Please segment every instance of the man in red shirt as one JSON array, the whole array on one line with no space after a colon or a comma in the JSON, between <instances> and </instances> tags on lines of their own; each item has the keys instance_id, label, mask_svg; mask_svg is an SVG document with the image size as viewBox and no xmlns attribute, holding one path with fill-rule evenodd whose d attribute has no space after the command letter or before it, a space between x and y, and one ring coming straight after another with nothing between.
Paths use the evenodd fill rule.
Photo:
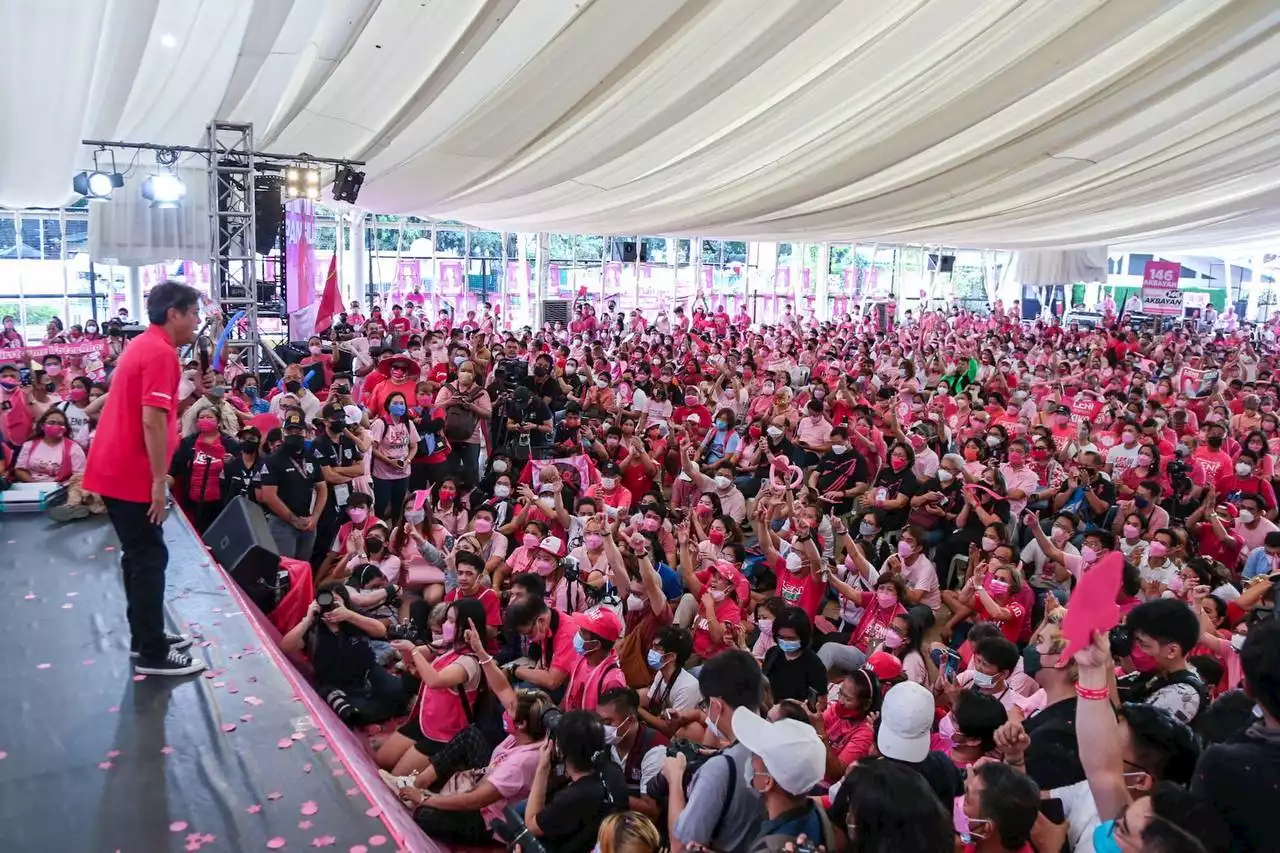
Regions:
<instances>
[{"instance_id":1,"label":"man in red shirt","mask_svg":"<svg viewBox=\"0 0 1280 853\"><path fill-rule=\"evenodd\" d=\"M1205 425L1206 444L1196 449L1190 457L1195 482L1213 486L1219 493L1225 495L1228 491L1233 471L1232 459L1222 448L1225 437L1225 426L1220 422L1212 422Z\"/></svg>"},{"instance_id":2,"label":"man in red shirt","mask_svg":"<svg viewBox=\"0 0 1280 853\"><path fill-rule=\"evenodd\" d=\"M152 289L146 305L151 326L129 344L119 358L86 467L84 489L102 496L122 549L122 568L136 673L144 675L188 675L205 669L205 663L182 651L191 645L191 638L166 633L164 619L165 574L168 554L161 527L166 515L166 476L177 436L176 423L180 370L175 347L193 342L199 319L199 291L183 284L167 282ZM197 393L203 394L204 377L197 377Z\"/></svg>"},{"instance_id":3,"label":"man in red shirt","mask_svg":"<svg viewBox=\"0 0 1280 853\"><path fill-rule=\"evenodd\" d=\"M412 329L412 325L410 319L403 316L403 309L399 304L391 306L393 316L388 325L388 330L394 337L394 346L398 349L404 349L407 343L408 336Z\"/></svg>"}]
</instances>

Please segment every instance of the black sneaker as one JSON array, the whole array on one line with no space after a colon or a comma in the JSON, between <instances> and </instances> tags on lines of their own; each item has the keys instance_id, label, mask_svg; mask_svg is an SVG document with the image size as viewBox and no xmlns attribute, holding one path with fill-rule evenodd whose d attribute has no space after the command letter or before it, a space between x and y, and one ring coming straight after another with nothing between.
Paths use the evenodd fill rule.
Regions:
<instances>
[{"instance_id":1,"label":"black sneaker","mask_svg":"<svg viewBox=\"0 0 1280 853\"><path fill-rule=\"evenodd\" d=\"M205 661L194 659L185 652L171 648L166 658L158 660L143 658L138 658L134 665L135 673L146 675L171 676L184 676L202 672L206 667Z\"/></svg>"},{"instance_id":2,"label":"black sneaker","mask_svg":"<svg viewBox=\"0 0 1280 853\"><path fill-rule=\"evenodd\" d=\"M193 640L190 636L183 634L171 634L166 632L165 637L167 643L171 649L182 650L189 648L192 644ZM136 648L131 648L130 655L131 659L137 659L141 656Z\"/></svg>"}]
</instances>

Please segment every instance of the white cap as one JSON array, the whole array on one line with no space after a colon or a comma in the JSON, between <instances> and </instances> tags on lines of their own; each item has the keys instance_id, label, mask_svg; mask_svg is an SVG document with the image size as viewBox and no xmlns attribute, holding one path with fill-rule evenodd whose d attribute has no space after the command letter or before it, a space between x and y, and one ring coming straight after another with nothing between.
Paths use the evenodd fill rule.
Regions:
<instances>
[{"instance_id":1,"label":"white cap","mask_svg":"<svg viewBox=\"0 0 1280 853\"><path fill-rule=\"evenodd\" d=\"M812 726L787 718L772 723L742 706L734 711L732 722L734 736L752 753L760 758L766 769L784 791L794 796L806 795L824 778L828 751Z\"/></svg>"},{"instance_id":2,"label":"white cap","mask_svg":"<svg viewBox=\"0 0 1280 853\"><path fill-rule=\"evenodd\" d=\"M547 536L540 542L539 547L542 550L560 557L564 555L563 549L564 545L560 538L553 536Z\"/></svg>"},{"instance_id":3,"label":"white cap","mask_svg":"<svg viewBox=\"0 0 1280 853\"><path fill-rule=\"evenodd\" d=\"M348 405L343 408L346 425L353 426L361 423L363 419L363 412L358 406L352 405Z\"/></svg>"},{"instance_id":4,"label":"white cap","mask_svg":"<svg viewBox=\"0 0 1280 853\"><path fill-rule=\"evenodd\" d=\"M877 741L878 749L883 756L905 762L916 763L923 761L930 750L931 733L934 720L935 702L932 693L922 685L907 680L893 686L886 692L882 703Z\"/></svg>"}]
</instances>

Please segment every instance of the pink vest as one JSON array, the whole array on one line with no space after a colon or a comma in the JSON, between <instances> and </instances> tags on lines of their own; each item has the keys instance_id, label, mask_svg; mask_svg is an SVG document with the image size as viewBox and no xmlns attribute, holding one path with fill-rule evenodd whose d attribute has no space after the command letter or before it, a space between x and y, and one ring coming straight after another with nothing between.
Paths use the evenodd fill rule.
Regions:
<instances>
[{"instance_id":1,"label":"pink vest","mask_svg":"<svg viewBox=\"0 0 1280 853\"><path fill-rule=\"evenodd\" d=\"M429 739L442 743L450 740L469 725L457 688L429 688L424 684L420 691L418 699L418 720L421 731ZM460 657L460 652L453 651L432 660L433 669L441 673ZM466 694L473 710L478 690L470 690Z\"/></svg>"}]
</instances>

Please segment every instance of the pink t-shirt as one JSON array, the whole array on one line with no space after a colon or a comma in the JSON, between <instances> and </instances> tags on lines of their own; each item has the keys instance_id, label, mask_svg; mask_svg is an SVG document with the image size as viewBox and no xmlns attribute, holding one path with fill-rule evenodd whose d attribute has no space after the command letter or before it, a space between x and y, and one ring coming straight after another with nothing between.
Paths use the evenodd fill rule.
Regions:
<instances>
[{"instance_id":1,"label":"pink t-shirt","mask_svg":"<svg viewBox=\"0 0 1280 853\"><path fill-rule=\"evenodd\" d=\"M599 696L610 689L626 686L626 680L618 663L617 654L614 650L600 664L593 666L588 663L585 656L578 656L564 695L563 710L587 710L594 711L597 707Z\"/></svg>"},{"instance_id":2,"label":"pink t-shirt","mask_svg":"<svg viewBox=\"0 0 1280 853\"><path fill-rule=\"evenodd\" d=\"M63 463L65 448L70 450L71 474L83 473L86 459L84 452L79 445L69 439L63 441L51 446L40 440L30 441L23 445L14 467L28 470L34 482L57 482Z\"/></svg>"},{"instance_id":3,"label":"pink t-shirt","mask_svg":"<svg viewBox=\"0 0 1280 853\"><path fill-rule=\"evenodd\" d=\"M905 561L900 561L902 565L902 576L910 588L925 591L921 602L926 605L935 612L941 608L941 600L938 579L934 566L925 556L919 555L911 565L907 565ZM888 561L881 568L881 574L891 571Z\"/></svg>"},{"instance_id":4,"label":"pink t-shirt","mask_svg":"<svg viewBox=\"0 0 1280 853\"><path fill-rule=\"evenodd\" d=\"M811 446L827 444L829 440L832 428L831 424L824 418L819 418L816 423L812 417L806 415L800 419L797 429L797 439Z\"/></svg>"},{"instance_id":5,"label":"pink t-shirt","mask_svg":"<svg viewBox=\"0 0 1280 853\"><path fill-rule=\"evenodd\" d=\"M787 570L785 559L779 559L773 568L777 580L776 594L784 599L788 605L800 607L812 620L820 610L828 586L811 574L800 576L794 575Z\"/></svg>"},{"instance_id":6,"label":"pink t-shirt","mask_svg":"<svg viewBox=\"0 0 1280 853\"><path fill-rule=\"evenodd\" d=\"M498 792L503 799L481 808L481 813L487 825L492 825L494 821L502 819L505 807L528 797L539 759L540 743L517 745L514 736L508 736L492 753L485 778Z\"/></svg>"}]
</instances>

